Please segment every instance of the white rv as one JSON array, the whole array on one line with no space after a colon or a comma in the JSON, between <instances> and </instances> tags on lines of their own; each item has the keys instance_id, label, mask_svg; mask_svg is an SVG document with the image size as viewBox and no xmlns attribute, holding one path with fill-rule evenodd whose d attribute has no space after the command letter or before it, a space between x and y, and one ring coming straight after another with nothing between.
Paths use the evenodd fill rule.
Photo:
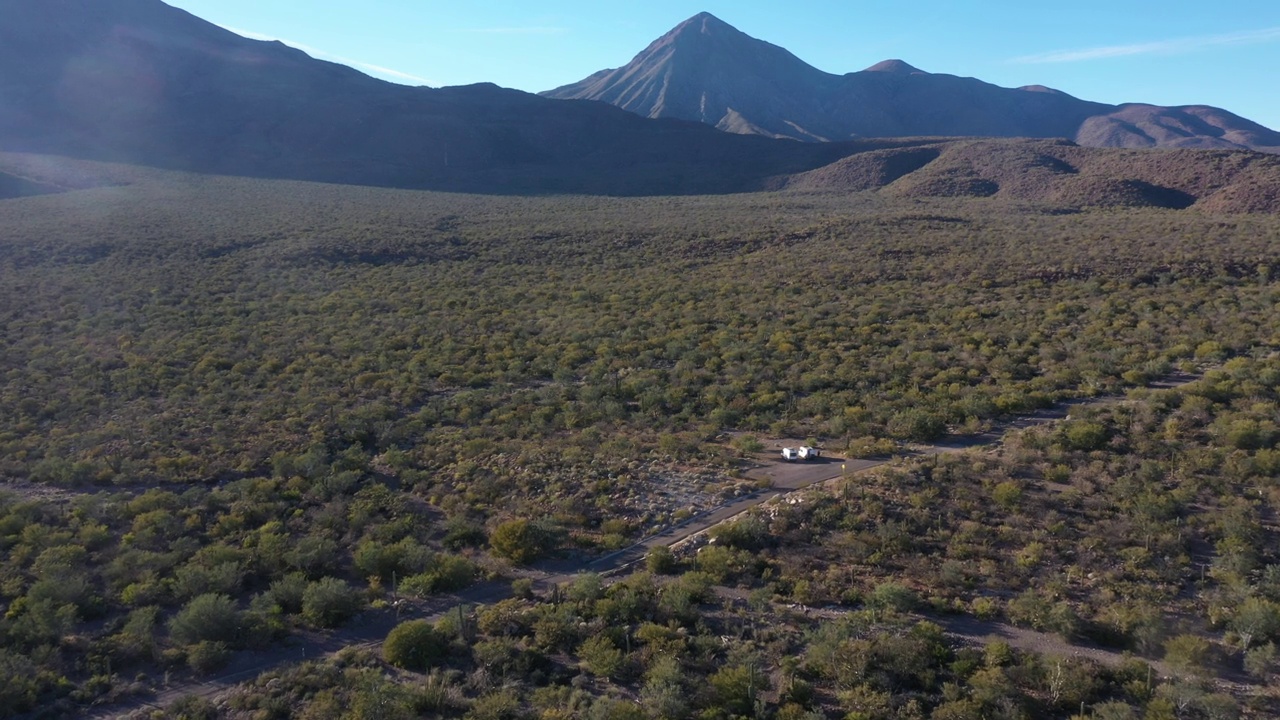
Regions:
<instances>
[{"instance_id":1,"label":"white rv","mask_svg":"<svg viewBox=\"0 0 1280 720\"><path fill-rule=\"evenodd\" d=\"M820 451L816 448L805 446L798 448L787 447L782 450L782 456L785 461L789 462L814 460L820 457Z\"/></svg>"}]
</instances>

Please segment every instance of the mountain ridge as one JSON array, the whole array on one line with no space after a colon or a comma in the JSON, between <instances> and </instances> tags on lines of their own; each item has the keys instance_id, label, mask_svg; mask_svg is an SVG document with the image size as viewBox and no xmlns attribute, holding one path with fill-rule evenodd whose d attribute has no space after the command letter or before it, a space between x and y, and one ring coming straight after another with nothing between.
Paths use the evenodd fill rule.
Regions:
<instances>
[{"instance_id":1,"label":"mountain ridge","mask_svg":"<svg viewBox=\"0 0 1280 720\"><path fill-rule=\"evenodd\" d=\"M1140 103L1113 105L1088 101L1038 84L1006 89L977 79L923 71L900 59L885 60L859 72L836 75L817 69L785 49L742 33L710 13L699 13L656 40L624 66L595 73L581 81L540 93L547 98L601 100L648 118L675 118L704 122L725 131L813 142L848 140L857 138L922 136L1067 138L1092 147L1173 147L1215 149L1247 149L1280 153L1280 133L1219 108L1200 105L1164 107Z\"/></svg>"},{"instance_id":2,"label":"mountain ridge","mask_svg":"<svg viewBox=\"0 0 1280 720\"><path fill-rule=\"evenodd\" d=\"M696 123L673 120L654 123L601 103L565 103L487 84L448 88L407 87L376 80L345 66L316 59L280 43L247 39L157 0L4 0L0 2L0 150L46 154L194 172L459 191L513 193L676 194L731 192L758 189L767 178L819 167L853 151L853 147L820 149L720 133Z\"/></svg>"}]
</instances>

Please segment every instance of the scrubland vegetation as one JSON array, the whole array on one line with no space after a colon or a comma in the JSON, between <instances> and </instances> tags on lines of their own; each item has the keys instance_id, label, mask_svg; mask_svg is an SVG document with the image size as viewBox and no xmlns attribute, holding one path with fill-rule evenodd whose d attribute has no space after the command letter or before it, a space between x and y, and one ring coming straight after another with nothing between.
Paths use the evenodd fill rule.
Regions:
<instances>
[{"instance_id":1,"label":"scrubland vegetation","mask_svg":"<svg viewBox=\"0 0 1280 720\"><path fill-rule=\"evenodd\" d=\"M1078 211L989 200L896 200L868 194L775 194L677 199L487 198L237 180L170 179L0 202L0 470L8 490L0 493L0 712L67 714L181 677L215 674L237 650L275 648L290 635L322 632L395 598L436 598L553 554L605 552L688 513L689 496L662 495L674 474L735 475L742 454L725 432L816 438L837 452L979 432L998 419L1063 400L1117 393L1180 369L1219 368L1186 389L1138 392L1124 404L1082 409L1068 422L1012 437L997 451L903 462L717 530L718 542L694 556L652 558L652 570L609 585L589 576L550 596L523 589L512 599L399 629L381 654L358 652L266 676L216 707L194 699L171 711L191 717L1065 717L1081 711L1112 718L1275 716L1275 643L1280 641L1280 552L1275 523L1280 457L1279 267L1280 220L1157 210ZM942 633L949 617L980 617L1135 654L1115 667L1001 646L967 647Z\"/></svg>"},{"instance_id":2,"label":"scrubland vegetation","mask_svg":"<svg viewBox=\"0 0 1280 720\"><path fill-rule=\"evenodd\" d=\"M330 717L343 707L366 715L588 718L700 717L1015 718L1076 716L1114 718L1274 717L1280 616L1280 543L1276 543L1276 407L1280 360L1237 358L1184 389L1141 393L1122 403L1086 409L1067 422L1014 434L999 450L915 460L859 475L713 529L714 543L680 557L655 551L643 571L611 585L587 574L551 596L528 595L448 614L437 624L407 621L389 635L381 657L352 651L325 663L272 674L229 695L223 711L235 717L267 717L288 707L308 717ZM998 639L982 644L956 643L944 630L964 631L967 617L986 627L1030 628L1062 639L1019 649ZM1072 647L1102 648L1108 663Z\"/></svg>"}]
</instances>

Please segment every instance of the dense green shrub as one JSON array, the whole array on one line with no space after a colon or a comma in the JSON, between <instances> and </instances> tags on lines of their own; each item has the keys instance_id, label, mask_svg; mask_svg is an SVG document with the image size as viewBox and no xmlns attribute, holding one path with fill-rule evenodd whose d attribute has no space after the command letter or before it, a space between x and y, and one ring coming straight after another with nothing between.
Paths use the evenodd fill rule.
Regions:
<instances>
[{"instance_id":1,"label":"dense green shrub","mask_svg":"<svg viewBox=\"0 0 1280 720\"><path fill-rule=\"evenodd\" d=\"M190 645L205 641L219 643L234 644L240 640L244 624L243 617L234 600L225 595L215 594L205 594L193 598L178 612L170 623L170 634L174 641L181 644Z\"/></svg>"},{"instance_id":2,"label":"dense green shrub","mask_svg":"<svg viewBox=\"0 0 1280 720\"><path fill-rule=\"evenodd\" d=\"M201 674L209 674L224 667L230 658L230 652L226 643L205 640L194 644L187 649L187 662L192 669Z\"/></svg>"},{"instance_id":3,"label":"dense green shrub","mask_svg":"<svg viewBox=\"0 0 1280 720\"><path fill-rule=\"evenodd\" d=\"M304 575L300 573L290 573L271 583L265 595L284 612L290 614L297 614L302 612L305 594L309 584Z\"/></svg>"},{"instance_id":4,"label":"dense green shrub","mask_svg":"<svg viewBox=\"0 0 1280 720\"><path fill-rule=\"evenodd\" d=\"M448 646L448 640L428 622L424 620L413 620L399 624L389 632L383 644L383 657L388 663L405 669L424 672L444 655Z\"/></svg>"},{"instance_id":5,"label":"dense green shrub","mask_svg":"<svg viewBox=\"0 0 1280 720\"><path fill-rule=\"evenodd\" d=\"M346 582L336 578L327 577L309 584L303 596L301 615L309 623L318 627L329 628L339 626L358 612L363 604L360 593Z\"/></svg>"},{"instance_id":6,"label":"dense green shrub","mask_svg":"<svg viewBox=\"0 0 1280 720\"><path fill-rule=\"evenodd\" d=\"M490 533L489 540L491 549L498 555L520 565L528 564L541 557L548 551L551 539L545 531L535 523L524 519L515 519L500 524Z\"/></svg>"},{"instance_id":7,"label":"dense green shrub","mask_svg":"<svg viewBox=\"0 0 1280 720\"><path fill-rule=\"evenodd\" d=\"M650 549L646 554L646 566L650 573L662 575L671 574L677 569L677 562L671 550L666 545L659 545Z\"/></svg>"}]
</instances>

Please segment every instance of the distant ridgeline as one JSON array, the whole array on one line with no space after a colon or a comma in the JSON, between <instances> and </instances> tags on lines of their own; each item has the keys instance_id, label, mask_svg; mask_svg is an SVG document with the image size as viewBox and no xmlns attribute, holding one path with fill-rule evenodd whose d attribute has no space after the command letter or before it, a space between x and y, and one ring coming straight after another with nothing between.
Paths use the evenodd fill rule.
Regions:
<instances>
[{"instance_id":1,"label":"distant ridgeline","mask_svg":"<svg viewBox=\"0 0 1280 720\"><path fill-rule=\"evenodd\" d=\"M900 60L886 60L862 71L837 76L816 69L782 48L749 36L705 12L685 22L649 46L624 67L596 73L579 82L543 93L550 98L602 100L646 117L695 120L730 132L788 138L809 142L836 141L865 137L962 136L1064 138L1094 147L1240 149L1280 152L1280 133L1221 109L1207 106L1161 107L1143 104L1110 105L1082 100L1040 85L1006 89L976 79L924 72Z\"/></svg>"}]
</instances>

